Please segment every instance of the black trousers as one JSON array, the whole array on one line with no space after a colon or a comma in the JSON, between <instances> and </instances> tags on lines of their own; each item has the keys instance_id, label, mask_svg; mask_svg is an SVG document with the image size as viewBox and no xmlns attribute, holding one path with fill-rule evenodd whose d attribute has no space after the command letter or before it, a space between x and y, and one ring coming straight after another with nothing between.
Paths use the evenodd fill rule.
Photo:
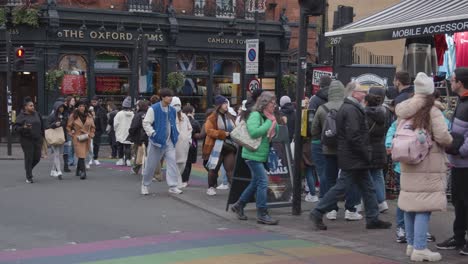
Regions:
<instances>
[{"instance_id":1,"label":"black trousers","mask_svg":"<svg viewBox=\"0 0 468 264\"><path fill-rule=\"evenodd\" d=\"M183 181L185 183L189 181L190 176L192 168L192 163L191 161L187 161L186 164L185 168L181 176L182 176L182 183Z\"/></svg>"},{"instance_id":2,"label":"black trousers","mask_svg":"<svg viewBox=\"0 0 468 264\"><path fill-rule=\"evenodd\" d=\"M96 160L98 159L100 146L101 144L101 138L102 134L96 134L94 138L93 139L93 159Z\"/></svg>"},{"instance_id":3,"label":"black trousers","mask_svg":"<svg viewBox=\"0 0 468 264\"><path fill-rule=\"evenodd\" d=\"M24 162L26 174L26 178L30 180L31 179L33 178L32 171L35 166L40 162L41 157L42 143L43 143L42 139L37 139L27 138L21 137L20 142L21 146L24 153Z\"/></svg>"},{"instance_id":4,"label":"black trousers","mask_svg":"<svg viewBox=\"0 0 468 264\"><path fill-rule=\"evenodd\" d=\"M120 159L124 159L124 161L129 160L131 160L131 144L123 144L119 142L117 142L118 146L118 158Z\"/></svg>"},{"instance_id":5,"label":"black trousers","mask_svg":"<svg viewBox=\"0 0 468 264\"><path fill-rule=\"evenodd\" d=\"M111 154L112 158L116 158L118 153L118 143L116 141L115 132L113 131L112 130L109 134L111 149Z\"/></svg>"},{"instance_id":6,"label":"black trousers","mask_svg":"<svg viewBox=\"0 0 468 264\"><path fill-rule=\"evenodd\" d=\"M468 231L468 172L468 168L453 168L451 171L452 200L452 202L455 208L455 219L453 224L453 228L454 236L455 240L461 243L466 243L466 235Z\"/></svg>"}]
</instances>

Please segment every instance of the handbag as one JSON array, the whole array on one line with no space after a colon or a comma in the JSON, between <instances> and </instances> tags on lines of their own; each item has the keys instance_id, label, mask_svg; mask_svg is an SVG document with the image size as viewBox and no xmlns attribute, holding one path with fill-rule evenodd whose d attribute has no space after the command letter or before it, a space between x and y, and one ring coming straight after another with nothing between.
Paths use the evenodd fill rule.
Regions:
<instances>
[{"instance_id":1,"label":"handbag","mask_svg":"<svg viewBox=\"0 0 468 264\"><path fill-rule=\"evenodd\" d=\"M65 136L64 131L62 126L55 128L50 128L45 130L45 138L48 145L61 145L65 143Z\"/></svg>"},{"instance_id":2,"label":"handbag","mask_svg":"<svg viewBox=\"0 0 468 264\"><path fill-rule=\"evenodd\" d=\"M78 136L77 135L77 139L79 142L83 142L88 140L89 139L89 135L87 132L86 134L82 134Z\"/></svg>"},{"instance_id":3,"label":"handbag","mask_svg":"<svg viewBox=\"0 0 468 264\"><path fill-rule=\"evenodd\" d=\"M230 132L230 136L233 141L239 145L251 151L256 151L259 147L262 141L262 138L252 138L249 133L247 129L247 125L245 121L244 120L240 122L238 126L237 126Z\"/></svg>"}]
</instances>

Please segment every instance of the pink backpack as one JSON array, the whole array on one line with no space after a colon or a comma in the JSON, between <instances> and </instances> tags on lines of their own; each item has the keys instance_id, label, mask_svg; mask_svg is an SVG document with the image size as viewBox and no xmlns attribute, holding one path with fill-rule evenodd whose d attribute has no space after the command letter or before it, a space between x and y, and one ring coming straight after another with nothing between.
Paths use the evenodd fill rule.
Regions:
<instances>
[{"instance_id":1,"label":"pink backpack","mask_svg":"<svg viewBox=\"0 0 468 264\"><path fill-rule=\"evenodd\" d=\"M432 145L432 141L431 134L424 129L413 129L412 120L410 119L403 119L399 120L397 128L392 144L392 148L391 152L392 156L392 160L408 164L417 164L423 161L428 154L430 150Z\"/></svg>"}]
</instances>

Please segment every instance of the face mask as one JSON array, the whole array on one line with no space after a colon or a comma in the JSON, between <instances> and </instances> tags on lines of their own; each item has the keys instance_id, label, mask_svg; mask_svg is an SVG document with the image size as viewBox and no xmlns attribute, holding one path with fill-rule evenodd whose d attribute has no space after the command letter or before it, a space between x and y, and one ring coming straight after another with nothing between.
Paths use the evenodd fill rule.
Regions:
<instances>
[{"instance_id":1,"label":"face mask","mask_svg":"<svg viewBox=\"0 0 468 264\"><path fill-rule=\"evenodd\" d=\"M181 111L181 106L174 106L174 107L178 113L179 112Z\"/></svg>"}]
</instances>

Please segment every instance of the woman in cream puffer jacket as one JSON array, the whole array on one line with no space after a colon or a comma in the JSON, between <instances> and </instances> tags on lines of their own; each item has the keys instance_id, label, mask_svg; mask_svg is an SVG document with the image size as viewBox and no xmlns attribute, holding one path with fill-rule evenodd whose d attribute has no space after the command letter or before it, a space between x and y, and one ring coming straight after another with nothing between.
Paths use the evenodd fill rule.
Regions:
<instances>
[{"instance_id":1,"label":"woman in cream puffer jacket","mask_svg":"<svg viewBox=\"0 0 468 264\"><path fill-rule=\"evenodd\" d=\"M438 261L442 259L439 253L430 251L427 247L426 232L427 234L431 212L438 211L442 211L446 209L447 201L445 192L447 180L447 167L448 161L445 154L444 147L451 144L452 138L448 131L448 128L443 115L440 109L435 106L433 97L434 87L433 80L423 73L419 73L415 81L415 96L397 105L396 110L396 114L400 123L405 119L411 119L417 128L425 128L429 133L432 138L432 146L428 154L423 161L417 164L406 164L401 161L401 189L398 201L398 205L405 213L405 227L408 244L406 254L411 257L411 261ZM423 127L417 124L428 124Z\"/></svg>"}]
</instances>

